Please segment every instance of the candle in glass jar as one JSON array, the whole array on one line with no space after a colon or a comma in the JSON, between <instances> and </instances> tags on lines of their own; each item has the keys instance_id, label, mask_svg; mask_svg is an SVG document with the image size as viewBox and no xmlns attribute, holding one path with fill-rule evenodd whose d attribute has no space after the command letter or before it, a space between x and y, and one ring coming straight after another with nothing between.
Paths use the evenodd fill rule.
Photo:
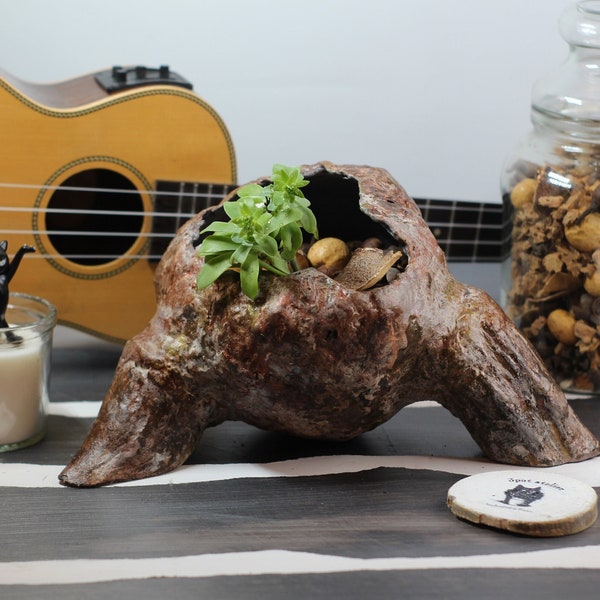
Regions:
<instances>
[{"instance_id":1,"label":"candle in glass jar","mask_svg":"<svg viewBox=\"0 0 600 600\"><path fill-rule=\"evenodd\" d=\"M22 344L0 344L0 445L17 443L31 438L42 433L44 417L43 386L45 365L42 340L38 338Z\"/></svg>"},{"instance_id":2,"label":"candle in glass jar","mask_svg":"<svg viewBox=\"0 0 600 600\"><path fill-rule=\"evenodd\" d=\"M46 417L49 399L48 394L53 329L56 323L56 309L52 304L42 298L18 293L10 293L6 311L6 321L9 326L0 327L0 452L18 450L36 443L42 439L45 433Z\"/></svg>"}]
</instances>

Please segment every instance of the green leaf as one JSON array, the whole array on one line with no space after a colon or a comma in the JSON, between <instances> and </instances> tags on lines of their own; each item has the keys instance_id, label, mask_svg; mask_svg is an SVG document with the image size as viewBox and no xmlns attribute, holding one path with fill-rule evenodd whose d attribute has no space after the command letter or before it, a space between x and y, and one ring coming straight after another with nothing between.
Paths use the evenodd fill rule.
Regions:
<instances>
[{"instance_id":1,"label":"green leaf","mask_svg":"<svg viewBox=\"0 0 600 600\"><path fill-rule=\"evenodd\" d=\"M267 235L256 236L256 248L259 253L262 253L269 257L278 256L278 246L277 242L274 238Z\"/></svg>"},{"instance_id":2,"label":"green leaf","mask_svg":"<svg viewBox=\"0 0 600 600\"><path fill-rule=\"evenodd\" d=\"M271 258L269 263L273 268L266 269L280 276L283 276L291 273L291 270L288 261L283 258L279 256L274 256L276 257Z\"/></svg>"},{"instance_id":3,"label":"green leaf","mask_svg":"<svg viewBox=\"0 0 600 600\"><path fill-rule=\"evenodd\" d=\"M258 294L259 287L258 284L258 278L260 266L258 255L254 253L250 253L244 262L241 266L240 273L241 286L243 293L253 300L255 299Z\"/></svg>"},{"instance_id":4,"label":"green leaf","mask_svg":"<svg viewBox=\"0 0 600 600\"><path fill-rule=\"evenodd\" d=\"M228 217L233 220L241 218L241 210L242 206L239 201L230 201L232 202L227 202L223 204L224 210Z\"/></svg>"},{"instance_id":5,"label":"green leaf","mask_svg":"<svg viewBox=\"0 0 600 600\"><path fill-rule=\"evenodd\" d=\"M286 261L290 261L294 259L298 250L302 244L302 232L299 226L294 223L290 223L281 228L279 235L281 242L281 255Z\"/></svg>"},{"instance_id":6,"label":"green leaf","mask_svg":"<svg viewBox=\"0 0 600 600\"><path fill-rule=\"evenodd\" d=\"M200 256L204 256L228 251L235 251L239 245L235 243L230 239L224 236L218 236L214 235L206 238L198 248L196 253Z\"/></svg>"},{"instance_id":7,"label":"green leaf","mask_svg":"<svg viewBox=\"0 0 600 600\"><path fill-rule=\"evenodd\" d=\"M237 196L241 198L245 197L261 199L265 199L265 188L264 188L258 184L254 183L252 184L248 184L240 188L237 192Z\"/></svg>"},{"instance_id":8,"label":"green leaf","mask_svg":"<svg viewBox=\"0 0 600 600\"><path fill-rule=\"evenodd\" d=\"M239 230L239 227L233 222L229 222L215 221L199 232L202 234L209 232L212 232L218 234L229 235Z\"/></svg>"},{"instance_id":9,"label":"green leaf","mask_svg":"<svg viewBox=\"0 0 600 600\"><path fill-rule=\"evenodd\" d=\"M318 231L316 218L313 212L309 210L303 212L304 213L300 221L301 226L309 233L313 235L318 238Z\"/></svg>"},{"instance_id":10,"label":"green leaf","mask_svg":"<svg viewBox=\"0 0 600 600\"><path fill-rule=\"evenodd\" d=\"M197 277L196 283L198 288L202 289L213 283L217 279L227 270L231 267L231 264L228 253L217 254L206 258L204 264Z\"/></svg>"},{"instance_id":11,"label":"green leaf","mask_svg":"<svg viewBox=\"0 0 600 600\"><path fill-rule=\"evenodd\" d=\"M231 256L230 261L232 265L242 265L252 251L253 249L251 245L245 245L243 246L238 246Z\"/></svg>"}]
</instances>

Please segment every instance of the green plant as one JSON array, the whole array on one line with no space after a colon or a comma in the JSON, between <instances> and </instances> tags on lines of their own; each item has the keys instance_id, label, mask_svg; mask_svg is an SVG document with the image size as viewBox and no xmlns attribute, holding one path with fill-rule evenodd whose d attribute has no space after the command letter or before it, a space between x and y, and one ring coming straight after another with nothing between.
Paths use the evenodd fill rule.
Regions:
<instances>
[{"instance_id":1,"label":"green plant","mask_svg":"<svg viewBox=\"0 0 600 600\"><path fill-rule=\"evenodd\" d=\"M277 164L272 169L272 181L269 185L249 184L237 190L238 200L224 203L223 208L230 221L215 221L202 230L201 234L210 233L199 246L197 255L205 257L205 262L197 277L197 286L201 289L207 287L229 269L239 267L239 271L242 291L253 300L258 295L258 281L260 270L266 270L281 276L289 274L297 252L303 241L302 229L318 238L316 219L301 189L309 183L303 176L300 169Z\"/></svg>"}]
</instances>

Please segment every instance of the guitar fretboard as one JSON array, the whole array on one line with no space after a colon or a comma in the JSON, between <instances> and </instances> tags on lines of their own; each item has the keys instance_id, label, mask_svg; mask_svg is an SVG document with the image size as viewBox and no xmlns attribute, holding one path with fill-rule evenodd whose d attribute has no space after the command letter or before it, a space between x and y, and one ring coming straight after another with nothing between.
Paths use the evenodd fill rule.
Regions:
<instances>
[{"instance_id":1,"label":"guitar fretboard","mask_svg":"<svg viewBox=\"0 0 600 600\"><path fill-rule=\"evenodd\" d=\"M501 253L503 229L503 208L502 204L415 198L416 203L420 209L424 218L440 246L444 251L449 262L496 262L501 260Z\"/></svg>"},{"instance_id":2,"label":"guitar fretboard","mask_svg":"<svg viewBox=\"0 0 600 600\"><path fill-rule=\"evenodd\" d=\"M173 236L180 227L190 218L205 208L216 205L231 191L237 186L233 184L191 183L187 182L159 181L156 187L158 193L155 202L155 211L157 215L153 217L153 234L169 234ZM151 238L150 256L155 257L162 256L171 240L168 236L156 235Z\"/></svg>"},{"instance_id":3,"label":"guitar fretboard","mask_svg":"<svg viewBox=\"0 0 600 600\"><path fill-rule=\"evenodd\" d=\"M503 225L503 204L416 198L415 202L420 209L424 218L450 262L496 262L501 260ZM152 237L150 255L154 257L162 256L170 241L168 234L174 235L183 223L203 209L219 203L237 185L227 184L193 183L162 181L157 183L157 194L155 208L157 214L153 221L153 232L160 235Z\"/></svg>"}]
</instances>

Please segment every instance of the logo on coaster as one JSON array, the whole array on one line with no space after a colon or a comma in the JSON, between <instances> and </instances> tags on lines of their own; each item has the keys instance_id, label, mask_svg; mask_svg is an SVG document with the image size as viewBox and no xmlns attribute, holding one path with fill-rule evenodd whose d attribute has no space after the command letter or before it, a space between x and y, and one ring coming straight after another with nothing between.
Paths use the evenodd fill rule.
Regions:
<instances>
[{"instance_id":1,"label":"logo on coaster","mask_svg":"<svg viewBox=\"0 0 600 600\"><path fill-rule=\"evenodd\" d=\"M543 498L544 494L541 490L541 486L532 488L526 487L519 483L516 487L504 491L505 496L504 500L500 500L500 502L509 506L513 500L520 501L515 504L521 507L527 507L537 500Z\"/></svg>"}]
</instances>

